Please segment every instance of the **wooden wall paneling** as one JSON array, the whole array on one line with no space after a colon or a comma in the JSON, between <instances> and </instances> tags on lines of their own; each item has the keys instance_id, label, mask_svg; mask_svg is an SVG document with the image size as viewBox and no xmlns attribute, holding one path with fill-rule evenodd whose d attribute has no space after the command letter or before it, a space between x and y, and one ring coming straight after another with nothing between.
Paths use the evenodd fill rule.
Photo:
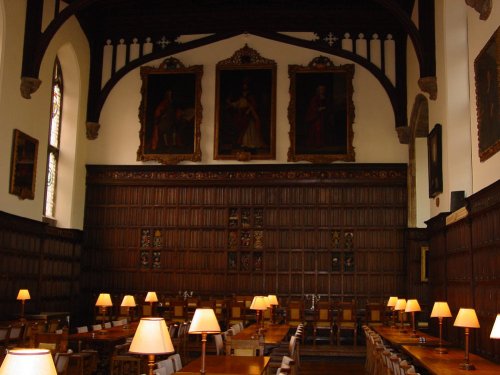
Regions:
<instances>
[{"instance_id":1,"label":"wooden wall paneling","mask_svg":"<svg viewBox=\"0 0 500 375\"><path fill-rule=\"evenodd\" d=\"M164 232L165 247L174 249L178 257L178 267L175 276L179 284L184 284L185 276L192 270L200 271L204 267L199 259L200 254L215 247L226 255L219 259L216 253L211 253L207 265L215 271L228 262L228 252L236 252L238 267L241 267L241 254L247 251L250 257L262 252L265 272L253 270L235 273L225 270L226 283L216 281L212 276L206 285L212 285L217 293L241 293L245 291L262 290L272 285L290 295L301 295L306 290L328 295L339 285L341 295L346 287L353 296L373 295L373 291L358 291L357 269L343 283L330 273L330 229L335 226L357 228L378 225L373 231L383 230L388 225L404 228L405 220L397 222L401 217L399 211L405 212L405 178L399 166L395 168L398 182L393 187L385 181L376 194L372 192L373 183L358 186L357 178L366 178L363 172L358 172L359 166L341 167L354 170L348 174L336 174L337 166L307 168L307 174L285 171L285 175L267 180L266 172L278 176L284 167L252 166L242 174L242 184L236 179L223 186L210 181L211 176L228 173L238 177L238 172L229 171L232 167L215 167L216 173L211 175L213 167L186 168L197 171L197 180L186 183L181 180L164 178L169 173L174 176L178 168L157 168L148 170L148 177L157 172L161 179L141 179L140 186L135 182L129 185L127 180L135 181L134 172L140 179L143 167L116 167L117 173L110 178L108 172L89 173L90 191L95 188L96 192L89 192L89 214L94 212L92 205L106 205L104 228L101 219L91 218L85 222L92 237L105 236L110 227L135 225L139 229L145 227L160 227ZM227 226L228 208L254 207L260 205L263 211L263 250L253 248L253 237L249 246L238 244L232 250L228 245L230 230ZM376 265L369 271L363 254L357 256L360 272L371 272L374 279L383 277ZM266 259L268 250L275 251L275 276L269 273ZM114 210L118 216L128 215L128 224L110 222ZM93 254L100 252L101 241L88 241L93 244L89 249ZM118 185L117 197L109 199L110 207L103 203ZM256 170L265 178L244 180ZM391 285L396 285L397 274L401 274L405 265L397 262L398 271ZM402 203L392 211L393 195ZM382 242L368 247L378 252L383 247ZM337 185L337 180L343 183L346 175L349 181L346 186ZM386 221L379 219L380 212L391 217ZM317 184L318 179L327 181L328 187ZM141 251L139 239L135 238L137 252ZM250 228L249 236L255 236L256 228ZM192 264L186 261L185 256L192 256ZM379 177L372 171L374 177L371 182L376 182ZM241 237L242 227L234 231ZM323 171L311 174L311 168ZM99 256L92 254L91 258L100 261ZM387 208L376 208L381 204L387 204ZM95 226L103 227L103 232L96 230ZM374 206L366 208L360 206L367 204ZM114 183L103 188L110 180ZM327 252L326 258L319 250ZM101 191L107 191L103 199ZM121 170L128 171L121 176ZM217 289L222 283L224 289ZM231 290L235 284L238 290Z\"/></svg>"}]
</instances>

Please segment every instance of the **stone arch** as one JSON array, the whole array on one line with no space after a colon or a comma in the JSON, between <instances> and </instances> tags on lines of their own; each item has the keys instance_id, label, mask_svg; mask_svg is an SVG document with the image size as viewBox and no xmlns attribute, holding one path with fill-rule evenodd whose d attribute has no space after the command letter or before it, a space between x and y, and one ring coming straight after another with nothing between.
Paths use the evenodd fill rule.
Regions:
<instances>
[{"instance_id":1,"label":"stone arch","mask_svg":"<svg viewBox=\"0 0 500 375\"><path fill-rule=\"evenodd\" d=\"M409 125L409 137L408 141L409 147L408 185L408 227L416 227L417 223L417 171L421 165L421 161L417 160L416 149L416 138L427 137L429 130L429 112L428 99L422 94L417 94L412 108Z\"/></svg>"}]
</instances>

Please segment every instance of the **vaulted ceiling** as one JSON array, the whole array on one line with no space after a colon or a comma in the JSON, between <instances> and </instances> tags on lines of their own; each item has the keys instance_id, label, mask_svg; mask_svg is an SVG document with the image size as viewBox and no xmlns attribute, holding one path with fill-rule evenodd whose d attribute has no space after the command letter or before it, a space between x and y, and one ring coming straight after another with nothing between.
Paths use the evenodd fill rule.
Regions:
<instances>
[{"instance_id":1,"label":"vaulted ceiling","mask_svg":"<svg viewBox=\"0 0 500 375\"><path fill-rule=\"evenodd\" d=\"M346 58L364 66L378 79L388 94L393 105L397 127L406 127L406 48L408 41L412 44L419 64L421 81L427 86L421 89L432 94L435 84L434 0L368 0L60 0L56 5L55 17L45 30L41 29L44 0L27 1L26 27L21 88L23 95L28 98L37 88L40 65L48 45L59 29L71 17L76 17L87 37L90 47L91 66L87 114L88 122L98 122L101 108L113 87L127 72L149 62L212 43L243 33L248 33ZM384 73L383 67L377 66L367 57L342 48L340 42L348 34L348 38L391 39L396 43L396 83L390 82ZM103 46L146 42L152 45L152 50L146 54L142 48L139 57L126 61L124 66L113 66L111 78L106 82L101 82ZM288 35L284 32L310 32L316 35L315 40L306 40ZM178 42L178 36L190 34L206 35L194 41L182 43ZM412 20L412 14L418 4L418 20L415 24Z\"/></svg>"}]
</instances>

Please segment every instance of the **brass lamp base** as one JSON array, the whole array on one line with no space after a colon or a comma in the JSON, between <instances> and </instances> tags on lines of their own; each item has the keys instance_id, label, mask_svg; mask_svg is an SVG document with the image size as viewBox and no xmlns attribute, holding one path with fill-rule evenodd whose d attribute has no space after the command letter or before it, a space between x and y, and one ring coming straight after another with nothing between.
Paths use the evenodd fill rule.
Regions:
<instances>
[{"instance_id":1,"label":"brass lamp base","mask_svg":"<svg viewBox=\"0 0 500 375\"><path fill-rule=\"evenodd\" d=\"M437 347L433 350L437 353L440 354L444 354L448 353L448 350L446 348L442 347Z\"/></svg>"},{"instance_id":2,"label":"brass lamp base","mask_svg":"<svg viewBox=\"0 0 500 375\"><path fill-rule=\"evenodd\" d=\"M459 364L459 368L463 370L474 370L476 369L474 365L470 363L466 362Z\"/></svg>"}]
</instances>

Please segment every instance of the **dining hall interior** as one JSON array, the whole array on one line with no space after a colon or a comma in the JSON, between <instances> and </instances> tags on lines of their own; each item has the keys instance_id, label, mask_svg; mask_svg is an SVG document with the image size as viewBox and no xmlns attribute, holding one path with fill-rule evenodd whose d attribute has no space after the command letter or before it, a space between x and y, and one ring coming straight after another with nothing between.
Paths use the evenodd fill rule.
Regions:
<instances>
[{"instance_id":1,"label":"dining hall interior","mask_svg":"<svg viewBox=\"0 0 500 375\"><path fill-rule=\"evenodd\" d=\"M495 0L201 0L197 1L123 0L0 0L0 195L0 374L25 373L68 374L340 374L500 374L500 3Z\"/></svg>"}]
</instances>

